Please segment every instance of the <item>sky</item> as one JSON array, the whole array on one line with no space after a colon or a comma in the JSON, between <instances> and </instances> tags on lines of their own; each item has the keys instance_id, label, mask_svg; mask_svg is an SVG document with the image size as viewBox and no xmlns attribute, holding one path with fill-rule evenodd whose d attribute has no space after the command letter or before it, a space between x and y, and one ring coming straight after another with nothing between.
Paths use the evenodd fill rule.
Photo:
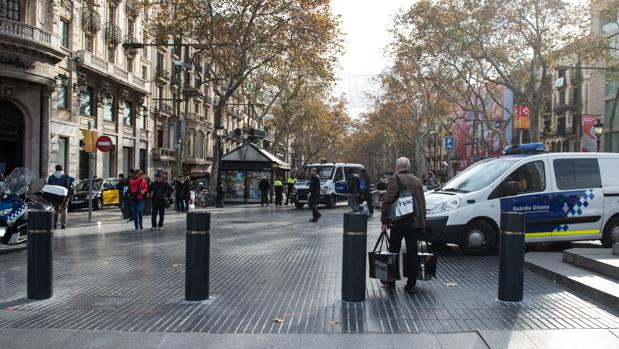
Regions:
<instances>
[{"instance_id":1,"label":"sky","mask_svg":"<svg viewBox=\"0 0 619 349\"><path fill-rule=\"evenodd\" d=\"M340 68L338 74L339 81L334 91L335 96L347 95L350 116L356 118L362 113L369 109L369 102L365 95L375 90L375 84L370 83L372 78L383 71L385 67L389 66L390 61L385 54L386 48L391 39L388 31L392 24L393 18L400 8L405 8L411 5L415 0L332 0L332 9L335 14L341 15L342 29L345 35L344 41L345 53L340 60Z\"/></svg>"}]
</instances>

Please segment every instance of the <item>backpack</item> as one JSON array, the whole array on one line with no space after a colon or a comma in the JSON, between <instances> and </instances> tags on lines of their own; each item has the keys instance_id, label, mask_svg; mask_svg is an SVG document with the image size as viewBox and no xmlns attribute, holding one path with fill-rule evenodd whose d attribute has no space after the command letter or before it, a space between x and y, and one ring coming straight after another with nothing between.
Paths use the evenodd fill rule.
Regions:
<instances>
[{"instance_id":1,"label":"backpack","mask_svg":"<svg viewBox=\"0 0 619 349\"><path fill-rule=\"evenodd\" d=\"M59 178L53 175L49 177L48 182L49 185L53 185L65 187L65 188L69 189L68 177L65 173Z\"/></svg>"},{"instance_id":2,"label":"backpack","mask_svg":"<svg viewBox=\"0 0 619 349\"><path fill-rule=\"evenodd\" d=\"M367 188L366 184L365 179L364 177L360 177L359 184L360 192L366 192Z\"/></svg>"}]
</instances>

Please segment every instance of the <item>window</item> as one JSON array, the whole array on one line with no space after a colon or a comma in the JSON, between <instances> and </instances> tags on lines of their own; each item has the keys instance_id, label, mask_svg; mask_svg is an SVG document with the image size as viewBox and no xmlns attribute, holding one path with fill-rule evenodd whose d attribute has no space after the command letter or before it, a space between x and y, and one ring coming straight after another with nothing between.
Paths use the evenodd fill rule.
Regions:
<instances>
[{"instance_id":1,"label":"window","mask_svg":"<svg viewBox=\"0 0 619 349\"><path fill-rule=\"evenodd\" d=\"M201 159L205 158L204 157L204 135L202 131L198 131L196 141L196 149L195 154L196 152L196 158Z\"/></svg>"},{"instance_id":2,"label":"window","mask_svg":"<svg viewBox=\"0 0 619 349\"><path fill-rule=\"evenodd\" d=\"M138 120L138 124L139 128L144 129L146 128L146 119L147 113L145 112L145 108L140 108L139 113Z\"/></svg>"},{"instance_id":3,"label":"window","mask_svg":"<svg viewBox=\"0 0 619 349\"><path fill-rule=\"evenodd\" d=\"M116 22L116 8L114 5L110 4L109 6L108 19L108 23L111 24L115 24Z\"/></svg>"},{"instance_id":4,"label":"window","mask_svg":"<svg viewBox=\"0 0 619 349\"><path fill-rule=\"evenodd\" d=\"M134 58L128 57L127 56L126 63L126 69L128 72L133 73L134 71Z\"/></svg>"},{"instance_id":5,"label":"window","mask_svg":"<svg viewBox=\"0 0 619 349\"><path fill-rule=\"evenodd\" d=\"M514 181L518 183L519 190L519 194L544 191L546 187L545 178L545 170L543 161L535 161L521 166L513 172L505 179L503 183L511 181Z\"/></svg>"},{"instance_id":6,"label":"window","mask_svg":"<svg viewBox=\"0 0 619 349\"><path fill-rule=\"evenodd\" d=\"M114 104L115 106L114 96L108 95L104 98L103 109L103 119L106 121L114 121L114 109L115 111Z\"/></svg>"},{"instance_id":7,"label":"window","mask_svg":"<svg viewBox=\"0 0 619 349\"><path fill-rule=\"evenodd\" d=\"M163 148L163 139L164 135L163 130L159 129L156 132L156 143L158 148Z\"/></svg>"},{"instance_id":8,"label":"window","mask_svg":"<svg viewBox=\"0 0 619 349\"><path fill-rule=\"evenodd\" d=\"M142 70L140 71L142 71L141 75L143 80L148 80L148 66L144 65L142 65Z\"/></svg>"},{"instance_id":9,"label":"window","mask_svg":"<svg viewBox=\"0 0 619 349\"><path fill-rule=\"evenodd\" d=\"M102 177L105 178L110 178L111 176L110 166L111 162L111 156L110 152L103 152L102 157L102 162L103 166L102 171Z\"/></svg>"},{"instance_id":10,"label":"window","mask_svg":"<svg viewBox=\"0 0 619 349\"><path fill-rule=\"evenodd\" d=\"M133 158L134 152L132 147L123 147L123 173L129 174L129 169L133 169L133 162L134 164Z\"/></svg>"},{"instance_id":11,"label":"window","mask_svg":"<svg viewBox=\"0 0 619 349\"><path fill-rule=\"evenodd\" d=\"M145 173L147 173L148 169L147 168L147 154L146 149L139 149L139 168Z\"/></svg>"},{"instance_id":12,"label":"window","mask_svg":"<svg viewBox=\"0 0 619 349\"><path fill-rule=\"evenodd\" d=\"M59 23L59 33L62 47L69 48L70 28L69 22L65 19L61 19Z\"/></svg>"},{"instance_id":13,"label":"window","mask_svg":"<svg viewBox=\"0 0 619 349\"><path fill-rule=\"evenodd\" d=\"M133 36L134 32L135 25L133 20L132 19L128 19L127 22L127 35L132 36Z\"/></svg>"},{"instance_id":14,"label":"window","mask_svg":"<svg viewBox=\"0 0 619 349\"><path fill-rule=\"evenodd\" d=\"M619 87L619 79L615 77L613 77L612 73L608 73L606 77L606 96L614 96L616 92Z\"/></svg>"},{"instance_id":15,"label":"window","mask_svg":"<svg viewBox=\"0 0 619 349\"><path fill-rule=\"evenodd\" d=\"M175 149L176 141L176 134L175 129L176 131L175 124L169 124L169 130L168 128L169 133L168 134L169 140L168 145L168 149Z\"/></svg>"},{"instance_id":16,"label":"window","mask_svg":"<svg viewBox=\"0 0 619 349\"><path fill-rule=\"evenodd\" d=\"M195 146L194 140L195 138L195 131L193 130L189 130L188 134L187 145L187 152L189 157L194 157L195 153L194 154Z\"/></svg>"},{"instance_id":17,"label":"window","mask_svg":"<svg viewBox=\"0 0 619 349\"><path fill-rule=\"evenodd\" d=\"M57 163L63 166L65 173L68 173L68 138L64 137L59 137L58 144L58 159Z\"/></svg>"},{"instance_id":18,"label":"window","mask_svg":"<svg viewBox=\"0 0 619 349\"><path fill-rule=\"evenodd\" d=\"M68 82L67 79L60 79L60 84L57 90L57 106L58 108L67 109L68 107L68 90L67 86Z\"/></svg>"},{"instance_id":19,"label":"window","mask_svg":"<svg viewBox=\"0 0 619 349\"><path fill-rule=\"evenodd\" d=\"M19 0L0 0L0 18L4 18L12 20L18 21L20 12Z\"/></svg>"},{"instance_id":20,"label":"window","mask_svg":"<svg viewBox=\"0 0 619 349\"><path fill-rule=\"evenodd\" d=\"M601 179L599 167L597 159L558 159L553 161L554 168L556 179L558 189L563 190L601 188Z\"/></svg>"},{"instance_id":21,"label":"window","mask_svg":"<svg viewBox=\"0 0 619 349\"><path fill-rule=\"evenodd\" d=\"M84 49L91 53L94 53L94 37L90 35L85 35L84 40Z\"/></svg>"},{"instance_id":22,"label":"window","mask_svg":"<svg viewBox=\"0 0 619 349\"><path fill-rule=\"evenodd\" d=\"M134 115L133 106L132 102L129 101L125 101L124 103L123 120L123 124L128 126L132 126L133 125L133 121Z\"/></svg>"},{"instance_id":23,"label":"window","mask_svg":"<svg viewBox=\"0 0 619 349\"><path fill-rule=\"evenodd\" d=\"M336 170L335 176L334 178L334 182L341 181L343 180L343 169L342 167L338 167Z\"/></svg>"},{"instance_id":24,"label":"window","mask_svg":"<svg viewBox=\"0 0 619 349\"><path fill-rule=\"evenodd\" d=\"M84 115L94 116L95 114L95 109L93 106L93 88L89 87L88 87L86 91L80 94L80 113Z\"/></svg>"},{"instance_id":25,"label":"window","mask_svg":"<svg viewBox=\"0 0 619 349\"><path fill-rule=\"evenodd\" d=\"M115 47L111 46L108 46L107 51L107 56L108 62L114 63L115 61L115 55L116 51Z\"/></svg>"}]
</instances>

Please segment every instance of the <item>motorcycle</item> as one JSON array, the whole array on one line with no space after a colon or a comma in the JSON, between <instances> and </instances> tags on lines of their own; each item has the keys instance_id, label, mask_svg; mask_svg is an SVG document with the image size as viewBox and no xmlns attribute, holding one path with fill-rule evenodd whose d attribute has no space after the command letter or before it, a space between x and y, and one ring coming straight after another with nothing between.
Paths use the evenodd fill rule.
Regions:
<instances>
[{"instance_id":1,"label":"motorcycle","mask_svg":"<svg viewBox=\"0 0 619 349\"><path fill-rule=\"evenodd\" d=\"M14 169L9 176L7 176L3 182L0 182L0 244L11 245L20 244L27 241L27 232L28 210L40 209L52 211L51 206L41 204L26 197L32 178L32 171L26 168L20 167Z\"/></svg>"}]
</instances>

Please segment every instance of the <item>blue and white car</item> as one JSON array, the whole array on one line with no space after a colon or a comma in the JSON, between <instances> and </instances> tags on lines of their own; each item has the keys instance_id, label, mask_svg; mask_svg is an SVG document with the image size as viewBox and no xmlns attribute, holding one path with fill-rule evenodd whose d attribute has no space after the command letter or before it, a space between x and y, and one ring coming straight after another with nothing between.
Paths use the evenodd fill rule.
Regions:
<instances>
[{"instance_id":1,"label":"blue and white car","mask_svg":"<svg viewBox=\"0 0 619 349\"><path fill-rule=\"evenodd\" d=\"M458 243L464 251L471 254L486 254L492 251L498 242L501 212L521 212L527 215L526 242L576 241L581 240L601 240L604 247L610 247L619 237L619 154L609 153L546 153L542 144L518 145L505 150L507 155L478 162L457 176L440 188L425 193L427 208L427 239L433 243Z\"/></svg>"},{"instance_id":2,"label":"blue and white car","mask_svg":"<svg viewBox=\"0 0 619 349\"><path fill-rule=\"evenodd\" d=\"M325 204L328 208L332 208L336 206L337 202L347 201L350 193L347 182L350 176L354 173L359 174L364 167L360 164L346 163L315 163L306 165L302 171L302 175L295 185L291 198L297 208L302 209L308 201L307 196L309 192L309 170L314 167L317 168L321 186L321 194L319 200L319 204Z\"/></svg>"}]
</instances>

